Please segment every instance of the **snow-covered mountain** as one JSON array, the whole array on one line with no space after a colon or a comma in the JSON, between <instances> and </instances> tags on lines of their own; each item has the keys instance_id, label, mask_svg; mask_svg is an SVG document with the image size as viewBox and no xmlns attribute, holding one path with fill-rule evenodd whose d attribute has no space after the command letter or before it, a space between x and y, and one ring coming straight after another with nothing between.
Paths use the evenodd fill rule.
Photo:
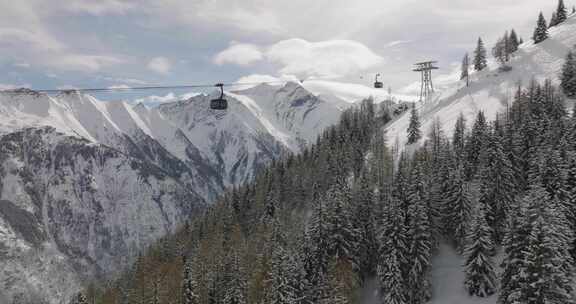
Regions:
<instances>
[{"instance_id":1,"label":"snow-covered mountain","mask_svg":"<svg viewBox=\"0 0 576 304\"><path fill-rule=\"evenodd\" d=\"M519 84L528 85L532 79L539 81L549 79L558 86L560 72L568 51L576 45L576 15L572 15L563 23L549 29L550 38L538 44L534 44L532 40L525 42L513 56L509 64L513 70L506 72L499 71L496 63L491 64L489 68L471 75L470 87L466 87L464 81L455 82L436 94L426 103L417 105L421 120L423 133L425 136L437 116L446 134L451 135L458 116L463 113L467 120L468 125L472 124L479 110L484 111L488 120L493 120L497 114L505 109L507 104L511 104ZM386 128L388 140L391 144L397 140L401 147L405 145L407 138L406 132L409 122L409 112L408 112L390 124Z\"/></svg>"},{"instance_id":2,"label":"snow-covered mountain","mask_svg":"<svg viewBox=\"0 0 576 304\"><path fill-rule=\"evenodd\" d=\"M114 273L127 265L141 248L180 225L210 202L227 187L249 181L256 170L272 159L288 152L297 152L309 143L326 127L335 123L348 103L332 99L327 101L315 96L296 83L289 83L284 86L262 85L241 91L226 93L230 109L220 112L209 109L209 101L214 96L200 95L152 108L120 102L106 102L75 92L51 96L29 91L0 94L0 300L20 294L25 299L48 298L54 304L69 296L86 278Z\"/></svg>"}]
</instances>

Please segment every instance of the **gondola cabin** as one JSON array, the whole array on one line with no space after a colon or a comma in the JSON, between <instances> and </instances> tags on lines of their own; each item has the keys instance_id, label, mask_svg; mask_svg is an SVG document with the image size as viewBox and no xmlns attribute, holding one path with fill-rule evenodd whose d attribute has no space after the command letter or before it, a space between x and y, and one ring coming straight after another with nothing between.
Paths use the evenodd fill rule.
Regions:
<instances>
[{"instance_id":1,"label":"gondola cabin","mask_svg":"<svg viewBox=\"0 0 576 304\"><path fill-rule=\"evenodd\" d=\"M226 110L228 107L228 103L224 96L223 88L223 84L216 84L215 86L220 88L221 92L219 97L211 100L210 104L210 108L213 110Z\"/></svg>"},{"instance_id":2,"label":"gondola cabin","mask_svg":"<svg viewBox=\"0 0 576 304\"><path fill-rule=\"evenodd\" d=\"M374 87L375 88L379 89L383 88L383 82L379 81L378 77L382 75L378 74L377 74L375 78Z\"/></svg>"}]
</instances>

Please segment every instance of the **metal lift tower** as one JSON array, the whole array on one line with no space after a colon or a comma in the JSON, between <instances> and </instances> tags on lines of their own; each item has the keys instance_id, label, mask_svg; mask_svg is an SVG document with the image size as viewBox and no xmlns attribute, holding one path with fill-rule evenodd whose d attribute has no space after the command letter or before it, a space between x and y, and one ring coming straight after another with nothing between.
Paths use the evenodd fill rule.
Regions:
<instances>
[{"instance_id":1,"label":"metal lift tower","mask_svg":"<svg viewBox=\"0 0 576 304\"><path fill-rule=\"evenodd\" d=\"M438 62L436 61L428 61L426 62L416 63L413 71L421 73L421 84L420 101L426 101L431 95L434 91L432 79L432 70L440 69L434 65Z\"/></svg>"}]
</instances>

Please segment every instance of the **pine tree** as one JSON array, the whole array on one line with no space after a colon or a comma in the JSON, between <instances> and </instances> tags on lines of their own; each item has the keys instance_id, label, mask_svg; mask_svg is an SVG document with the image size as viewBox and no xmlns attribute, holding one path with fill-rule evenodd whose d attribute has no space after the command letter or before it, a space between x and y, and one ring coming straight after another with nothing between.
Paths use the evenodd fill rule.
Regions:
<instances>
[{"instance_id":1,"label":"pine tree","mask_svg":"<svg viewBox=\"0 0 576 304\"><path fill-rule=\"evenodd\" d=\"M573 51L569 51L566 57L566 59L562 69L561 80L561 87L565 95L570 98L576 98L576 55Z\"/></svg>"},{"instance_id":2,"label":"pine tree","mask_svg":"<svg viewBox=\"0 0 576 304\"><path fill-rule=\"evenodd\" d=\"M507 62L509 61L511 50L511 46L509 40L508 33L506 32L504 36L498 40L494 47L493 46L492 53L494 57L495 57L502 67L506 66Z\"/></svg>"},{"instance_id":3,"label":"pine tree","mask_svg":"<svg viewBox=\"0 0 576 304\"><path fill-rule=\"evenodd\" d=\"M351 265L347 262L339 259L334 258L330 261L326 287L330 289L326 292L327 296L317 303L324 304L349 304L353 303L353 297L354 289L358 287L356 283L355 274L352 269Z\"/></svg>"},{"instance_id":4,"label":"pine tree","mask_svg":"<svg viewBox=\"0 0 576 304\"><path fill-rule=\"evenodd\" d=\"M374 197L373 198L374 191L368 176L368 173L364 170L355 185L353 198L355 207L353 219L353 229L358 230L359 240L359 245L356 254L360 263L360 269L362 274L371 275L376 266L376 252L375 229L373 225ZM377 165L384 166L383 162Z\"/></svg>"},{"instance_id":5,"label":"pine tree","mask_svg":"<svg viewBox=\"0 0 576 304\"><path fill-rule=\"evenodd\" d=\"M227 273L228 278L226 283L226 287L224 291L223 304L245 304L248 302L246 298L246 281L244 277L244 273L238 254L237 250L233 250L230 256L229 266L227 268Z\"/></svg>"},{"instance_id":6,"label":"pine tree","mask_svg":"<svg viewBox=\"0 0 576 304\"><path fill-rule=\"evenodd\" d=\"M466 258L466 273L465 286L470 295L484 297L494 294L496 290L496 277L492 261L491 262L490 254L494 245L492 241L492 232L486 221L486 216L482 204L479 204L474 213L466 237L466 246L464 251Z\"/></svg>"},{"instance_id":7,"label":"pine tree","mask_svg":"<svg viewBox=\"0 0 576 304\"><path fill-rule=\"evenodd\" d=\"M295 274L290 271L294 271L290 267L289 255L286 249L280 244L276 243L273 250L268 283L265 293L264 304L295 304L298 297L297 292L290 277L290 276Z\"/></svg>"},{"instance_id":8,"label":"pine tree","mask_svg":"<svg viewBox=\"0 0 576 304\"><path fill-rule=\"evenodd\" d=\"M463 170L463 166L459 165L455 170L451 178L449 190L445 194L443 200L444 210L444 224L457 247L462 250L466 233L466 226L470 218L472 207L472 198L469 184L465 180Z\"/></svg>"},{"instance_id":9,"label":"pine tree","mask_svg":"<svg viewBox=\"0 0 576 304\"><path fill-rule=\"evenodd\" d=\"M505 221L514 199L515 191L514 173L512 165L505 152L502 143L496 135L487 136L486 148L480 157L482 165L480 172L480 180L481 184L480 193L480 202L487 207L486 213L489 225L494 230L496 240L501 240L503 236Z\"/></svg>"},{"instance_id":10,"label":"pine tree","mask_svg":"<svg viewBox=\"0 0 576 304\"><path fill-rule=\"evenodd\" d=\"M328 211L325 200L319 198L318 189L313 194L313 210L307 228L307 243L312 244L310 255L308 259L306 259L306 270L309 275L308 280L313 284L317 284L319 279L318 275L326 273L329 260L329 255L328 251L329 245L329 232ZM317 184L314 184L313 189L317 189Z\"/></svg>"},{"instance_id":11,"label":"pine tree","mask_svg":"<svg viewBox=\"0 0 576 304\"><path fill-rule=\"evenodd\" d=\"M524 303L574 303L572 281L573 263L568 251L569 245L566 239L566 222L557 202L550 198L544 187L535 183L521 199L521 211L515 219L516 223L509 232L509 236L506 241L506 250L507 256L504 262L504 274L502 278L502 290L499 300L501 304Z\"/></svg>"},{"instance_id":12,"label":"pine tree","mask_svg":"<svg viewBox=\"0 0 576 304\"><path fill-rule=\"evenodd\" d=\"M557 9L556 13L557 19L557 24L563 23L563 22L567 20L568 12L563 0L559 0Z\"/></svg>"},{"instance_id":13,"label":"pine tree","mask_svg":"<svg viewBox=\"0 0 576 304\"><path fill-rule=\"evenodd\" d=\"M551 17L548 27L551 28L559 24L558 20L557 13L555 12L553 12L551 16Z\"/></svg>"},{"instance_id":14,"label":"pine tree","mask_svg":"<svg viewBox=\"0 0 576 304\"><path fill-rule=\"evenodd\" d=\"M466 175L467 180L472 180L478 171L479 163L480 159L479 158L481 153L485 147L487 140L487 136L489 131L485 116L483 111L479 111L471 131L471 133L466 143L466 156L467 160Z\"/></svg>"},{"instance_id":15,"label":"pine tree","mask_svg":"<svg viewBox=\"0 0 576 304\"><path fill-rule=\"evenodd\" d=\"M533 35L533 39L536 44L541 42L547 39L548 37L548 30L547 23L542 13L540 13L537 23L537 27L536 27Z\"/></svg>"},{"instance_id":16,"label":"pine tree","mask_svg":"<svg viewBox=\"0 0 576 304\"><path fill-rule=\"evenodd\" d=\"M359 233L353 227L352 222L350 190L345 181L342 180L329 190L326 197L328 209L326 213L328 225L328 250L329 256L335 257L341 259L347 260L352 263L354 269L358 269L359 263L356 253L358 246Z\"/></svg>"},{"instance_id":17,"label":"pine tree","mask_svg":"<svg viewBox=\"0 0 576 304\"><path fill-rule=\"evenodd\" d=\"M419 162L416 162L411 173L411 181L409 198L410 204L408 212L409 216L409 221L408 236L409 242L408 255L410 267L408 273L408 286L410 303L423 303L429 300L431 296L430 291L430 283L427 275L431 266L431 259L433 242L431 233L432 227L429 216L430 212L424 197L425 193L424 186L424 173Z\"/></svg>"},{"instance_id":18,"label":"pine tree","mask_svg":"<svg viewBox=\"0 0 576 304\"><path fill-rule=\"evenodd\" d=\"M408 304L406 282L403 270L407 262L406 252L407 238L405 224L404 225L405 218L400 204L397 200L393 199L385 211L384 217L380 226L381 228L378 235L379 245L379 254L377 274L380 288L380 295L383 303L390 304Z\"/></svg>"},{"instance_id":19,"label":"pine tree","mask_svg":"<svg viewBox=\"0 0 576 304\"><path fill-rule=\"evenodd\" d=\"M511 54L517 51L518 51L519 45L520 45L520 41L514 29L512 29L509 36L509 54Z\"/></svg>"},{"instance_id":20,"label":"pine tree","mask_svg":"<svg viewBox=\"0 0 576 304\"><path fill-rule=\"evenodd\" d=\"M199 299L197 282L194 275L191 263L186 263L184 268L183 281L183 304L198 304L200 303Z\"/></svg>"},{"instance_id":21,"label":"pine tree","mask_svg":"<svg viewBox=\"0 0 576 304\"><path fill-rule=\"evenodd\" d=\"M88 301L86 297L83 293L79 293L73 298L72 303L73 304L88 304Z\"/></svg>"},{"instance_id":22,"label":"pine tree","mask_svg":"<svg viewBox=\"0 0 576 304\"><path fill-rule=\"evenodd\" d=\"M466 86L469 86L469 57L467 52L464 56L463 61L462 59L461 74L460 79L462 80L466 79Z\"/></svg>"},{"instance_id":23,"label":"pine tree","mask_svg":"<svg viewBox=\"0 0 576 304\"><path fill-rule=\"evenodd\" d=\"M460 160L464 157L466 138L466 120L463 114L464 113L460 113L456 122L452 139L452 145L455 153L456 159Z\"/></svg>"},{"instance_id":24,"label":"pine tree","mask_svg":"<svg viewBox=\"0 0 576 304\"><path fill-rule=\"evenodd\" d=\"M487 53L483 42L481 38L479 38L477 44L477 46L474 53L474 70L476 71L480 71L487 67Z\"/></svg>"},{"instance_id":25,"label":"pine tree","mask_svg":"<svg viewBox=\"0 0 576 304\"><path fill-rule=\"evenodd\" d=\"M413 105L410 118L410 122L407 130L408 136L408 140L407 142L409 145L418 142L421 138L421 133L420 128L421 126L417 109L416 108L415 104L413 104Z\"/></svg>"},{"instance_id":26,"label":"pine tree","mask_svg":"<svg viewBox=\"0 0 576 304\"><path fill-rule=\"evenodd\" d=\"M508 222L507 232L503 242L505 254L506 254L502 264L503 272L500 279L500 290L498 300L498 304L504 304L523 303L521 302L513 302L513 296L514 298L523 284L524 286L527 267L526 258L526 249L528 246L528 239L531 229L527 214L527 202L521 199L515 201L515 206Z\"/></svg>"}]
</instances>

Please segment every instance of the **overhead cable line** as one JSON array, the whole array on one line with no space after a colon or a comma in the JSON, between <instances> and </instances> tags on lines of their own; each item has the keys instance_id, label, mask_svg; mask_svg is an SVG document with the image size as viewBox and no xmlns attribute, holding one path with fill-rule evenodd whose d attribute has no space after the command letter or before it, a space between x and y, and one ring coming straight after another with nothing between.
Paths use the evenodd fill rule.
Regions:
<instances>
[{"instance_id":1,"label":"overhead cable line","mask_svg":"<svg viewBox=\"0 0 576 304\"><path fill-rule=\"evenodd\" d=\"M265 84L282 84L290 81L269 81L267 82L235 83L201 84L177 85L166 86L160 85L150 86L128 87L121 86L117 87L97 88L81 88L59 89L19 89L3 90L0 92L13 93L22 93L33 92L49 94L66 93L74 92L91 93L121 92L141 91L150 90L168 90L191 89L204 88L231 87L235 87Z\"/></svg>"}]
</instances>

